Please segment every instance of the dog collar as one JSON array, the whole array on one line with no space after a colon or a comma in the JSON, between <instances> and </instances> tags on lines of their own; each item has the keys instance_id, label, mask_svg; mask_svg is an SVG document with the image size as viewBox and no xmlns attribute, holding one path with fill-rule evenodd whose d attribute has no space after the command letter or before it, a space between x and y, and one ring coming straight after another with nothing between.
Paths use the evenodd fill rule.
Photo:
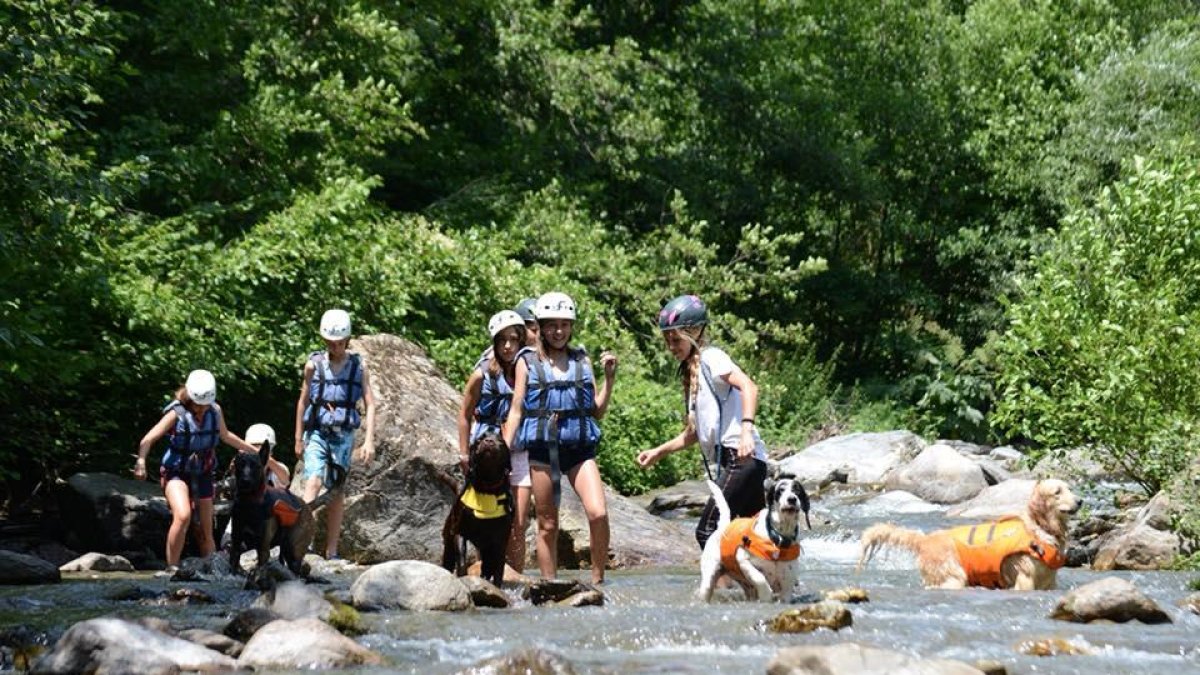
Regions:
<instances>
[{"instance_id":1,"label":"dog collar","mask_svg":"<svg viewBox=\"0 0 1200 675\"><path fill-rule=\"evenodd\" d=\"M790 547L796 544L796 538L785 536L773 527L769 511L766 518L766 526L769 538L775 545L781 549Z\"/></svg>"}]
</instances>

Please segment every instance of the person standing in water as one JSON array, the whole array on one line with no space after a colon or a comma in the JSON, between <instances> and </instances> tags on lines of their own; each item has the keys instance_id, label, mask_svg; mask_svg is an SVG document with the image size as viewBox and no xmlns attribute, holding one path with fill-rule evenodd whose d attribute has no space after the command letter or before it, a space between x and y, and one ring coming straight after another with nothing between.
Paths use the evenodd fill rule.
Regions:
<instances>
[{"instance_id":1,"label":"person standing in water","mask_svg":"<svg viewBox=\"0 0 1200 675\"><path fill-rule=\"evenodd\" d=\"M668 350L679 363L687 420L680 434L655 448L638 453L637 462L644 469L651 467L663 457L699 443L706 470L720 487L735 518L753 516L765 507L764 482L767 476L766 448L754 425L758 399L757 385L721 349L708 345L704 334L708 321L707 308L697 295L683 295L675 298L666 304L658 315L658 324ZM701 549L716 527L719 517L714 499L710 497L694 533Z\"/></svg>"},{"instance_id":2,"label":"person standing in water","mask_svg":"<svg viewBox=\"0 0 1200 675\"><path fill-rule=\"evenodd\" d=\"M517 359L526 349L525 320L514 311L507 309L492 316L487 326L492 337L491 356L479 364L469 377L464 390L458 423L460 464L465 476L468 472L470 463L470 448L481 435L486 432L499 433L511 409ZM522 449L510 447L511 474L510 481L514 496L513 522L507 557L508 564L519 573L523 572L526 555L525 533L528 525L530 498L532 489L528 453Z\"/></svg>"},{"instance_id":3,"label":"person standing in water","mask_svg":"<svg viewBox=\"0 0 1200 675\"><path fill-rule=\"evenodd\" d=\"M365 408L365 433L357 458L368 465L374 458L375 407L368 370L358 354L347 352L351 329L350 315L343 310L331 308L322 317L319 330L327 349L310 354L305 364L295 418L296 455L304 460L304 501L313 502L322 489L339 489L327 504L325 558L338 559L338 545L344 512L345 496L341 488L349 471L355 432L363 422L356 405L361 400Z\"/></svg>"},{"instance_id":4,"label":"person standing in water","mask_svg":"<svg viewBox=\"0 0 1200 675\"><path fill-rule=\"evenodd\" d=\"M606 379L597 393L591 364L584 350L569 345L577 313L573 300L564 293L552 292L539 297L534 308L540 330L540 339L537 351L523 353L516 365L512 404L503 434L510 447L519 447L528 451L538 527L535 547L542 578L551 579L556 577L559 504L561 493L561 476L565 474L582 502L589 523L592 579L596 583L603 583L608 556L609 524L603 484L595 458L601 435L597 422L606 413L615 380L617 357L607 351L600 357Z\"/></svg>"},{"instance_id":5,"label":"person standing in water","mask_svg":"<svg viewBox=\"0 0 1200 675\"><path fill-rule=\"evenodd\" d=\"M213 534L213 500L215 492L216 448L220 441L241 451L254 452L255 448L228 430L221 408L216 401L217 388L214 376L208 370L194 370L163 411L163 416L141 440L133 473L138 480L146 479L146 459L152 445L165 436L170 439L160 465L159 476L172 516L166 543L166 561L169 569L179 565L193 511L197 517L197 544L201 556L209 556L215 549Z\"/></svg>"}]
</instances>

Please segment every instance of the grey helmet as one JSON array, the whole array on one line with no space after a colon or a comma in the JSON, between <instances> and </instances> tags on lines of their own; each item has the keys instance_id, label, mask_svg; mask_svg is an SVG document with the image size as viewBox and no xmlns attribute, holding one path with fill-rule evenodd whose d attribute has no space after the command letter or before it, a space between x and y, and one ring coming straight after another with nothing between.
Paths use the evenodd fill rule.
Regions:
<instances>
[{"instance_id":1,"label":"grey helmet","mask_svg":"<svg viewBox=\"0 0 1200 675\"><path fill-rule=\"evenodd\" d=\"M658 314L658 323L660 330L664 331L682 328L704 326L708 323L707 309L703 301L695 295L681 295L668 302Z\"/></svg>"},{"instance_id":2,"label":"grey helmet","mask_svg":"<svg viewBox=\"0 0 1200 675\"><path fill-rule=\"evenodd\" d=\"M526 322L536 322L537 319L533 311L533 309L537 302L536 298L528 297L520 301L513 310Z\"/></svg>"}]
</instances>

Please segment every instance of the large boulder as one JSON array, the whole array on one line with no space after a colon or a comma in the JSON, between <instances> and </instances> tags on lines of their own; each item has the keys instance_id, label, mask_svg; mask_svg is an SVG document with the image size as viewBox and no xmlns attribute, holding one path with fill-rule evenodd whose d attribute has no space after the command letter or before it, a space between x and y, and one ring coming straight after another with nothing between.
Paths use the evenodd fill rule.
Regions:
<instances>
[{"instance_id":1,"label":"large boulder","mask_svg":"<svg viewBox=\"0 0 1200 675\"><path fill-rule=\"evenodd\" d=\"M34 663L31 673L176 673L182 671L208 672L235 669L238 663L226 655L179 638L174 637L123 619L113 618L96 618L77 623L65 632L52 649Z\"/></svg>"},{"instance_id":2,"label":"large boulder","mask_svg":"<svg viewBox=\"0 0 1200 675\"><path fill-rule=\"evenodd\" d=\"M1115 529L1099 538L1092 568L1098 570L1156 570L1169 566L1181 552L1181 538L1170 529L1171 501L1166 492L1157 495L1147 504L1139 510L1137 515L1131 523Z\"/></svg>"},{"instance_id":3,"label":"large boulder","mask_svg":"<svg viewBox=\"0 0 1200 675\"><path fill-rule=\"evenodd\" d=\"M31 556L13 552L0 550L0 584L13 585L25 585L55 583L61 581L61 574L59 570L53 563Z\"/></svg>"},{"instance_id":4,"label":"large boulder","mask_svg":"<svg viewBox=\"0 0 1200 675\"><path fill-rule=\"evenodd\" d=\"M853 643L843 643L824 646L812 646L790 647L780 650L767 665L768 675L892 675L903 673L930 675L981 675L982 671L966 663L945 659L923 659L900 652L865 646Z\"/></svg>"},{"instance_id":5,"label":"large boulder","mask_svg":"<svg viewBox=\"0 0 1200 675\"><path fill-rule=\"evenodd\" d=\"M60 571L65 572L130 572L134 570L132 564L122 556L116 555L110 555L94 552L90 552L60 566Z\"/></svg>"},{"instance_id":6,"label":"large boulder","mask_svg":"<svg viewBox=\"0 0 1200 675\"><path fill-rule=\"evenodd\" d=\"M453 574L438 566L423 561L405 560L378 564L363 572L351 586L352 604L357 610L391 609L463 611L473 606L467 589Z\"/></svg>"},{"instance_id":7,"label":"large boulder","mask_svg":"<svg viewBox=\"0 0 1200 675\"><path fill-rule=\"evenodd\" d=\"M949 509L946 514L951 517L974 519L990 519L1002 516L1022 513L1026 509L1036 481L1028 479L1012 479L983 489L974 497Z\"/></svg>"},{"instance_id":8,"label":"large boulder","mask_svg":"<svg viewBox=\"0 0 1200 675\"><path fill-rule=\"evenodd\" d=\"M937 443L926 448L911 462L891 474L886 481L886 488L894 490L903 490L916 495L927 501L942 504L955 504L974 497L986 487L988 482L979 464L966 457L953 447L944 443Z\"/></svg>"},{"instance_id":9,"label":"large boulder","mask_svg":"<svg viewBox=\"0 0 1200 675\"><path fill-rule=\"evenodd\" d=\"M108 473L77 473L55 487L68 544L72 549L108 553L161 551L171 520L170 510L159 486L155 483L124 478Z\"/></svg>"},{"instance_id":10,"label":"large boulder","mask_svg":"<svg viewBox=\"0 0 1200 675\"><path fill-rule=\"evenodd\" d=\"M460 387L451 384L418 346L395 336L374 334L350 342L371 370L371 381L376 403L376 460L369 466L355 465L350 473L340 551L342 556L366 563L401 560L440 562L442 554L441 530L459 486L457 421L461 397ZM695 561L699 552L686 528L656 518L628 499L608 490L607 495L612 531L610 550L613 565L619 567L647 562L680 564ZM588 557L587 525L578 501L564 478L564 496L561 523L564 539L559 548L568 554L559 563L569 567Z\"/></svg>"},{"instance_id":11,"label":"large boulder","mask_svg":"<svg viewBox=\"0 0 1200 675\"><path fill-rule=\"evenodd\" d=\"M779 470L783 473L791 473L805 483L821 483L832 474L844 475L849 484L881 484L890 473L908 462L926 447L925 441L909 431L892 431L878 433L858 433L828 438L780 461Z\"/></svg>"}]
</instances>

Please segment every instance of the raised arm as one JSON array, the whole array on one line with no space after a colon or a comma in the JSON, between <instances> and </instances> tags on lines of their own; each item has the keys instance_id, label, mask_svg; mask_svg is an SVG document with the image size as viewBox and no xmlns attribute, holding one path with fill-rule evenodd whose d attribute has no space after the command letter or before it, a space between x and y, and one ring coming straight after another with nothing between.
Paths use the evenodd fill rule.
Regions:
<instances>
[{"instance_id":1,"label":"raised arm","mask_svg":"<svg viewBox=\"0 0 1200 675\"><path fill-rule=\"evenodd\" d=\"M596 395L593 413L594 418L599 420L606 414L614 383L616 370L618 362L617 356L611 352L606 351L601 354L601 364L605 377L604 381Z\"/></svg>"}]
</instances>

